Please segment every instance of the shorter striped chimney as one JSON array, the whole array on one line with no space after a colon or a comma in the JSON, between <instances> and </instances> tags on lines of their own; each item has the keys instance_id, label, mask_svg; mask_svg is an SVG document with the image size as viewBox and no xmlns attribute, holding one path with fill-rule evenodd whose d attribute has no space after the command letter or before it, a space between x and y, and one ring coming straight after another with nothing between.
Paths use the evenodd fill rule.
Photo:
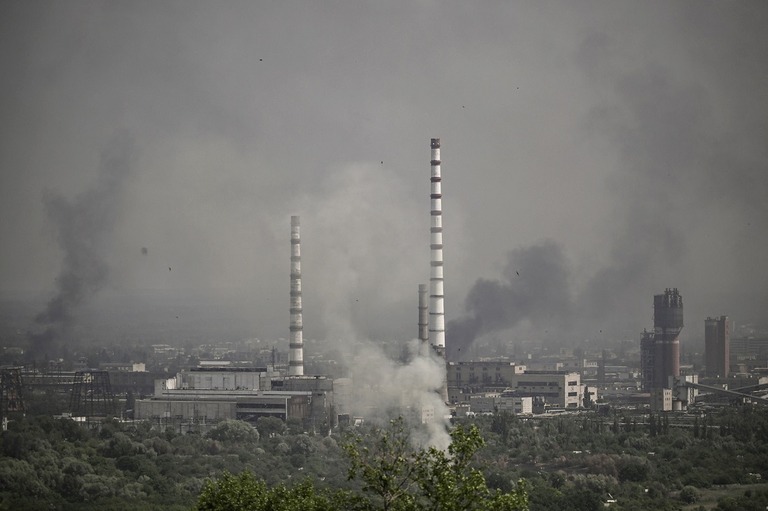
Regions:
<instances>
[{"instance_id":1,"label":"shorter striped chimney","mask_svg":"<svg viewBox=\"0 0 768 511\"><path fill-rule=\"evenodd\" d=\"M428 293L429 293L427 284L419 284L418 289L418 338L420 341L420 350L425 354L428 347L429 336L428 331Z\"/></svg>"},{"instance_id":2,"label":"shorter striped chimney","mask_svg":"<svg viewBox=\"0 0 768 511\"><path fill-rule=\"evenodd\" d=\"M303 326L302 311L301 268L300 233L300 216L291 216L291 247L290 296L290 335L288 376L300 376L304 375L303 354Z\"/></svg>"}]
</instances>

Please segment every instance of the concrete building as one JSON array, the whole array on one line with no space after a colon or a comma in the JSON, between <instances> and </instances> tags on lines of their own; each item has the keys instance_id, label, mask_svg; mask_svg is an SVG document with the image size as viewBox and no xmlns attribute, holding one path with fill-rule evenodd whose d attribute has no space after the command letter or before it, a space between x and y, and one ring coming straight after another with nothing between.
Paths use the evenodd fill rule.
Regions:
<instances>
[{"instance_id":1,"label":"concrete building","mask_svg":"<svg viewBox=\"0 0 768 511\"><path fill-rule=\"evenodd\" d=\"M332 427L332 381L314 377L293 377L277 378L269 368L245 368L222 365L217 367L209 365L178 373L175 377L155 381L155 392L150 398L136 400L134 418L141 420L150 420L163 424L171 424L180 431L203 427L225 419L235 419L254 422L260 417L275 417L285 420L297 419L305 421L306 427Z\"/></svg>"},{"instance_id":2,"label":"concrete building","mask_svg":"<svg viewBox=\"0 0 768 511\"><path fill-rule=\"evenodd\" d=\"M736 361L768 361L768 337L740 337L731 339L730 348L730 359Z\"/></svg>"},{"instance_id":3,"label":"concrete building","mask_svg":"<svg viewBox=\"0 0 768 511\"><path fill-rule=\"evenodd\" d=\"M727 378L728 376L730 364L730 335L731 325L728 316L721 316L714 318L708 317L705 321L705 373L709 376Z\"/></svg>"},{"instance_id":4,"label":"concrete building","mask_svg":"<svg viewBox=\"0 0 768 511\"><path fill-rule=\"evenodd\" d=\"M433 406L423 405L425 406L409 406L401 409L402 415L406 422L410 424L430 424L435 422L435 410Z\"/></svg>"},{"instance_id":5,"label":"concrete building","mask_svg":"<svg viewBox=\"0 0 768 511\"><path fill-rule=\"evenodd\" d=\"M175 388L184 389L229 390L269 390L271 386L270 379L273 373L267 368L248 368L224 366L200 366L177 374Z\"/></svg>"},{"instance_id":6,"label":"concrete building","mask_svg":"<svg viewBox=\"0 0 768 511\"><path fill-rule=\"evenodd\" d=\"M475 414L485 414L494 413L496 406L496 401L501 394L499 393L484 393L482 394L471 395L469 401L469 411Z\"/></svg>"},{"instance_id":7,"label":"concrete building","mask_svg":"<svg viewBox=\"0 0 768 511\"><path fill-rule=\"evenodd\" d=\"M457 389L487 387L489 386L503 388L514 386L516 376L524 373L526 366L517 365L513 362L503 361L468 361L464 362L449 362L447 368L447 379L449 388Z\"/></svg>"},{"instance_id":8,"label":"concrete building","mask_svg":"<svg viewBox=\"0 0 768 511\"><path fill-rule=\"evenodd\" d=\"M654 333L644 330L642 334L640 346L641 384L641 389L647 392L652 390L654 386L655 349L654 344Z\"/></svg>"},{"instance_id":9,"label":"concrete building","mask_svg":"<svg viewBox=\"0 0 768 511\"><path fill-rule=\"evenodd\" d=\"M506 412L515 415L529 415L533 413L533 397L524 397L505 392L500 395L496 400L496 410L500 413Z\"/></svg>"},{"instance_id":10,"label":"concrete building","mask_svg":"<svg viewBox=\"0 0 768 511\"><path fill-rule=\"evenodd\" d=\"M673 403L672 388L658 388L651 392L651 401L650 406L652 411L658 412L669 411L673 410Z\"/></svg>"},{"instance_id":11,"label":"concrete building","mask_svg":"<svg viewBox=\"0 0 768 511\"><path fill-rule=\"evenodd\" d=\"M699 384L699 379L697 374L690 374L688 375L683 375L676 379L673 387L672 400L672 409L676 411L684 410L695 402L699 392L698 389L692 386L685 385L686 383Z\"/></svg>"},{"instance_id":12,"label":"concrete building","mask_svg":"<svg viewBox=\"0 0 768 511\"><path fill-rule=\"evenodd\" d=\"M115 362L111 362L109 363L99 363L99 369L104 370L111 372L146 372L146 363L139 363L129 362L125 363Z\"/></svg>"},{"instance_id":13,"label":"concrete building","mask_svg":"<svg viewBox=\"0 0 768 511\"><path fill-rule=\"evenodd\" d=\"M583 405L584 387L581 383L581 374L576 371L544 371L528 370L525 366L506 361L467 361L448 363L448 389L451 403L472 403L475 395L489 396L489 392L513 392L515 396L536 398L547 406L569 408L578 408Z\"/></svg>"},{"instance_id":14,"label":"concrete building","mask_svg":"<svg viewBox=\"0 0 768 511\"><path fill-rule=\"evenodd\" d=\"M309 406L311 395L307 392L298 392L290 393L282 392L241 390L237 391L228 391L196 389L175 389L165 391L150 398L136 401L135 418L139 420L152 420L158 422L173 420L180 424L207 424L226 419L235 419L254 422L260 417L268 416L283 419L304 419L309 417Z\"/></svg>"},{"instance_id":15,"label":"concrete building","mask_svg":"<svg viewBox=\"0 0 768 511\"><path fill-rule=\"evenodd\" d=\"M516 396L543 399L547 405L565 408L578 408L582 406L583 390L579 372L571 372L525 371L525 373L516 376L514 390Z\"/></svg>"}]
</instances>

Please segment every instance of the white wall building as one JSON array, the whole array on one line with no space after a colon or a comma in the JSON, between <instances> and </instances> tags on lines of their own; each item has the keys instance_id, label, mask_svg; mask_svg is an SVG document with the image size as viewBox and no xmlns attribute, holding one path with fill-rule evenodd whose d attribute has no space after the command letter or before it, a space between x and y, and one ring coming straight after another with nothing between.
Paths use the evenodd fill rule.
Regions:
<instances>
[{"instance_id":1,"label":"white wall building","mask_svg":"<svg viewBox=\"0 0 768 511\"><path fill-rule=\"evenodd\" d=\"M507 393L504 393L497 398L496 399L496 408L499 413L504 412L516 415L528 415L533 413L533 397L522 397Z\"/></svg>"}]
</instances>

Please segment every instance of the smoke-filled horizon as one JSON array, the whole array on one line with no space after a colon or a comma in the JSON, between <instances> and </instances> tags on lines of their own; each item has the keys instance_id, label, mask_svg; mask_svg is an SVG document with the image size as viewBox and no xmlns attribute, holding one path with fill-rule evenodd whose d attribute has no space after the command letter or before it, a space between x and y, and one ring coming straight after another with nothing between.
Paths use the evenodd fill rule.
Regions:
<instances>
[{"instance_id":1,"label":"smoke-filled horizon","mask_svg":"<svg viewBox=\"0 0 768 511\"><path fill-rule=\"evenodd\" d=\"M31 353L35 355L50 351L53 355L62 342L71 342L70 331L80 311L105 285L109 276L109 265L103 253L120 211L121 192L125 181L131 172L132 142L129 134L122 134L115 137L101 155L98 174L93 185L70 200L50 190L45 190L43 200L48 218L55 228L55 237L63 257L60 272L55 281L55 288L44 309L35 316L35 322L43 331L36 330L31 333Z\"/></svg>"},{"instance_id":2,"label":"smoke-filled horizon","mask_svg":"<svg viewBox=\"0 0 768 511\"><path fill-rule=\"evenodd\" d=\"M490 332L567 345L590 339L630 338L652 324L652 296L668 287L678 287L686 303L683 342L701 338L705 316L728 314L738 323L766 323L768 280L762 257L768 243L768 103L765 99L768 6L761 2L562 2L366 2L300 5L255 2L193 3L6 2L0 8L0 219L0 298L30 296L47 304L29 330L61 329L85 307L98 307L107 293L112 303L134 304L138 296L168 296L173 306L193 297L209 314L220 313L258 337L288 339L290 215L302 217L302 266L305 339L413 339L417 333L417 285L429 281L429 138L441 138L447 345L451 352ZM113 183L115 193L103 189L105 166L117 133L130 134L130 178Z\"/></svg>"}]
</instances>

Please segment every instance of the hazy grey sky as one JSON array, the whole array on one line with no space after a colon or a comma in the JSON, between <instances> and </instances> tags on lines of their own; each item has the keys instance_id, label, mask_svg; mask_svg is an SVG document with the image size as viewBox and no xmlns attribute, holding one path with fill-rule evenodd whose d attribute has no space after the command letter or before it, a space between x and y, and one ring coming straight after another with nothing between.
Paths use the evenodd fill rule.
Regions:
<instances>
[{"instance_id":1,"label":"hazy grey sky","mask_svg":"<svg viewBox=\"0 0 768 511\"><path fill-rule=\"evenodd\" d=\"M652 324L652 294L678 286L686 307L684 338L699 335L706 315L730 314L739 322L760 319L768 307L768 6L765 2L663 1L423 1L91 2L0 2L0 295L24 293L46 300L62 292L62 275L86 267L81 300L151 289L207 296L214 303L237 303L235 312L252 323L254 335L287 335L290 214L302 215L305 336L415 336L417 285L429 279L429 138L442 138L446 304L449 320L465 315L465 299L479 278L509 289L510 307L539 302L540 307L507 313L508 327L529 319L539 328L556 325L575 339L603 335L625 336ZM538 289L537 249L556 274ZM529 276L518 290L511 269Z\"/></svg>"}]
</instances>

